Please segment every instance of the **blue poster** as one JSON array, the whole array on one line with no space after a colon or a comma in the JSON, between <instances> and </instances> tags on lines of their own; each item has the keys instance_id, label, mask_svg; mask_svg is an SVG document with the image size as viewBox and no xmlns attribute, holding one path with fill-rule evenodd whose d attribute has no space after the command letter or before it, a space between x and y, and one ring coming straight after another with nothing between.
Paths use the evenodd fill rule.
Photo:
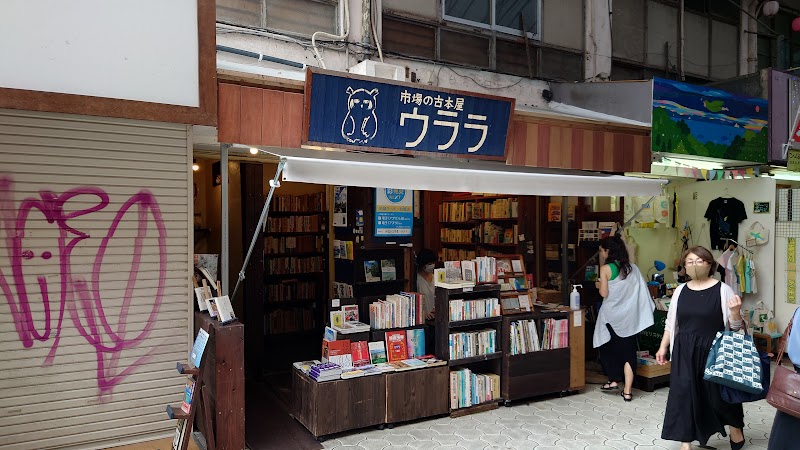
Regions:
<instances>
[{"instance_id":1,"label":"blue poster","mask_svg":"<svg viewBox=\"0 0 800 450\"><path fill-rule=\"evenodd\" d=\"M308 75L311 79L311 88L306 90L306 102L308 113L306 144L333 144L392 152L403 151L455 155L468 158L505 160L505 151L510 117L514 106L514 99L464 93L455 91L436 90L402 84L341 76L309 70Z\"/></svg>"},{"instance_id":2,"label":"blue poster","mask_svg":"<svg viewBox=\"0 0 800 450\"><path fill-rule=\"evenodd\" d=\"M413 220L413 191L404 189L382 188L376 188L375 217L375 236L390 237L412 236Z\"/></svg>"}]
</instances>

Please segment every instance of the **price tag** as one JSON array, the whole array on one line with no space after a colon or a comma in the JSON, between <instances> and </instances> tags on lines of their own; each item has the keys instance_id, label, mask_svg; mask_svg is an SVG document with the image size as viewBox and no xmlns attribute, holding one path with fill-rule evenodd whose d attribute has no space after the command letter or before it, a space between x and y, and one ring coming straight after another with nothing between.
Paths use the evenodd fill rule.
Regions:
<instances>
[{"instance_id":1,"label":"price tag","mask_svg":"<svg viewBox=\"0 0 800 450\"><path fill-rule=\"evenodd\" d=\"M579 327L582 326L582 310L576 310L574 313L574 320L573 322L575 327Z\"/></svg>"},{"instance_id":2,"label":"price tag","mask_svg":"<svg viewBox=\"0 0 800 450\"><path fill-rule=\"evenodd\" d=\"M464 287L463 290L463 292L471 292L473 291L473 287Z\"/></svg>"},{"instance_id":3,"label":"price tag","mask_svg":"<svg viewBox=\"0 0 800 450\"><path fill-rule=\"evenodd\" d=\"M332 307L340 307L340 299L336 298L338 299L332 299Z\"/></svg>"}]
</instances>

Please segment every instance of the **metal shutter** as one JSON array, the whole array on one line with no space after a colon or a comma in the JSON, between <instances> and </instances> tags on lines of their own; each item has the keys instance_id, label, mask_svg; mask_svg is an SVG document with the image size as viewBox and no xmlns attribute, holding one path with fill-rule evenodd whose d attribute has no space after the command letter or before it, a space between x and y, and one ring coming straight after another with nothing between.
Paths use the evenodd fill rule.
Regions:
<instances>
[{"instance_id":1,"label":"metal shutter","mask_svg":"<svg viewBox=\"0 0 800 450\"><path fill-rule=\"evenodd\" d=\"M189 320L193 306L189 294L190 260L190 169L189 129L183 125L42 113L0 110L0 359L0 446L4 449L101 448L168 436L175 425L164 414L165 404L180 402L185 381L175 370L175 362L187 358L190 337ZM63 297L64 305L60 337L57 330Z\"/></svg>"}]
</instances>

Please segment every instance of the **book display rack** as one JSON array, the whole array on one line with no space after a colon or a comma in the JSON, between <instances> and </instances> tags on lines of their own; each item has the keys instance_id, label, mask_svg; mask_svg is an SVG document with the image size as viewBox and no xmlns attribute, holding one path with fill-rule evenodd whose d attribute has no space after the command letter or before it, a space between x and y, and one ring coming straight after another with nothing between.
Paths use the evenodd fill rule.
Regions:
<instances>
[{"instance_id":1,"label":"book display rack","mask_svg":"<svg viewBox=\"0 0 800 450\"><path fill-rule=\"evenodd\" d=\"M198 332L188 363L177 362L177 370L179 374L188 376L182 404L178 406L167 405L166 410L169 419L178 420L172 445L172 450L187 450L194 426L194 421L198 408L202 408L202 415L204 420L206 432L204 436L208 450L216 450L213 423L213 415L211 411L211 401L208 388L203 379L204 367L209 363L202 361L210 334L202 329Z\"/></svg>"},{"instance_id":2,"label":"book display rack","mask_svg":"<svg viewBox=\"0 0 800 450\"><path fill-rule=\"evenodd\" d=\"M497 408L500 398L488 389L488 394L484 396L484 391L478 392L478 387L472 384L481 378L480 383L487 383L486 378L475 375L500 376L502 353L500 346L502 316L498 306L497 311L480 318L461 320L451 320L449 312L466 302L491 298L500 299L500 284L487 284L454 289L436 288L436 318L435 354L437 358L448 361L450 369L450 413L452 418Z\"/></svg>"}]
</instances>

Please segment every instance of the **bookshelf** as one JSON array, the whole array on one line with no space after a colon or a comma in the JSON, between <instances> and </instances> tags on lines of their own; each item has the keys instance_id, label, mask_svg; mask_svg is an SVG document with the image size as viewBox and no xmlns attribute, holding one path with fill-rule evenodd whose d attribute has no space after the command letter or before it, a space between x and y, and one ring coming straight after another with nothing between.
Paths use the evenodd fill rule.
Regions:
<instances>
[{"instance_id":1,"label":"bookshelf","mask_svg":"<svg viewBox=\"0 0 800 450\"><path fill-rule=\"evenodd\" d=\"M326 193L320 192L303 195L274 196L263 235L264 243L264 310L263 329L265 348L270 349L270 356L265 364L274 370L304 356L297 353L300 346L308 349L313 348L306 343L321 335L324 322L324 300L328 295L328 253L329 213L326 207ZM308 354L308 358L316 354Z\"/></svg>"},{"instance_id":2,"label":"bookshelf","mask_svg":"<svg viewBox=\"0 0 800 450\"><path fill-rule=\"evenodd\" d=\"M441 260L467 260L493 252L509 252L519 248L520 223L519 199L515 196L490 196L471 195L444 197L438 206L439 230L441 245Z\"/></svg>"},{"instance_id":3,"label":"bookshelf","mask_svg":"<svg viewBox=\"0 0 800 450\"><path fill-rule=\"evenodd\" d=\"M531 312L504 316L502 326L502 347L503 351L501 385L501 390L506 406L515 400L570 390L570 367L571 351L568 338L565 347L554 349L529 351L525 353L512 354L512 324L523 324L527 321L533 321L536 325L539 343L542 341L546 319L564 320L569 321L568 312L547 313L543 312L537 307Z\"/></svg>"},{"instance_id":4,"label":"bookshelf","mask_svg":"<svg viewBox=\"0 0 800 450\"><path fill-rule=\"evenodd\" d=\"M500 342L502 319L501 315L461 320L451 320L449 312L453 302L476 300L491 298L500 299L500 284L485 284L456 289L447 289L438 286L435 292L435 302L436 306L434 351L437 358L448 361L451 380L448 386L452 385L453 374L466 369L475 374L490 374L496 376L496 382L500 382L501 364L503 355ZM447 387L450 394L450 416L455 417L495 409L502 400L497 392L492 400L472 402L471 406L454 407L453 402L454 393L451 387ZM478 352L451 351L451 340L456 343L463 342L478 342L484 345L478 345ZM494 348L490 345L492 333Z\"/></svg>"}]
</instances>

